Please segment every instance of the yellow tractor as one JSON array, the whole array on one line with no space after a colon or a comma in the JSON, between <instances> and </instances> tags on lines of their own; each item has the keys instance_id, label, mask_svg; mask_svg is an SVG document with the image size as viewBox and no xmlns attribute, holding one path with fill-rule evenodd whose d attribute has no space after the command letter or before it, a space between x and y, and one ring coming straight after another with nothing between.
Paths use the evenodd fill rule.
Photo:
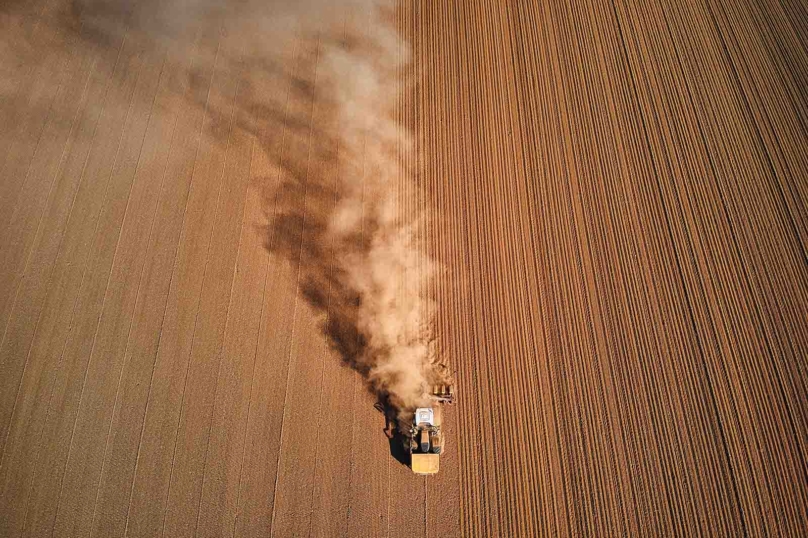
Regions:
<instances>
[{"instance_id":1,"label":"yellow tractor","mask_svg":"<svg viewBox=\"0 0 808 538\"><path fill-rule=\"evenodd\" d=\"M413 420L409 432L408 450L411 456L411 467L414 473L421 475L431 475L437 473L439 469L439 459L444 447L444 437L441 429L442 423L442 404L452 404L454 400L453 389L451 385L435 385L430 396L433 406L416 408L414 413Z\"/></svg>"}]
</instances>

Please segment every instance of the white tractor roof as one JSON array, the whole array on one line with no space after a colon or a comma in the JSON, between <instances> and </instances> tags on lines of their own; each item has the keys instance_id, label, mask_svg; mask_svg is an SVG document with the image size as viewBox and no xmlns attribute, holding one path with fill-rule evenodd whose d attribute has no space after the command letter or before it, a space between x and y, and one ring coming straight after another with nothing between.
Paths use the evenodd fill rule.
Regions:
<instances>
[{"instance_id":1,"label":"white tractor roof","mask_svg":"<svg viewBox=\"0 0 808 538\"><path fill-rule=\"evenodd\" d=\"M418 425L425 424L430 426L434 426L434 412L432 408L417 408L415 412L415 424Z\"/></svg>"}]
</instances>

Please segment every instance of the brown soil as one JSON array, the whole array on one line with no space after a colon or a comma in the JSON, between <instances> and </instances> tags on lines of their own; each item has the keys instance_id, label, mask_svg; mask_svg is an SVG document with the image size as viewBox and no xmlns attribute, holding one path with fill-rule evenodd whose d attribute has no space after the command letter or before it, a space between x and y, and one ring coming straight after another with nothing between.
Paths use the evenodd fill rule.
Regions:
<instances>
[{"instance_id":1,"label":"brown soil","mask_svg":"<svg viewBox=\"0 0 808 538\"><path fill-rule=\"evenodd\" d=\"M798 2L644 2L408 1L396 8L396 24L413 49L396 114L415 133L417 181L396 185L409 215L428 215L421 238L448 273L430 284L437 303L436 342L456 377L458 401L446 414L447 448L436 478L416 477L392 455L384 417L334 335L324 328L324 319L342 319L336 289L312 296L307 277L334 283L329 253L316 247L321 180L335 173L323 157L330 114L317 89L317 56L299 43L287 43L293 71L248 60L242 32L224 31L221 21L195 21L170 40L154 42L129 23L112 29L80 10L64 10L68 0L0 3L0 536L596 536L808 536L808 178L808 11ZM279 94L275 76L295 82L281 112L260 107L263 96ZM302 208L300 218L279 229L272 219L289 207Z\"/></svg>"}]
</instances>

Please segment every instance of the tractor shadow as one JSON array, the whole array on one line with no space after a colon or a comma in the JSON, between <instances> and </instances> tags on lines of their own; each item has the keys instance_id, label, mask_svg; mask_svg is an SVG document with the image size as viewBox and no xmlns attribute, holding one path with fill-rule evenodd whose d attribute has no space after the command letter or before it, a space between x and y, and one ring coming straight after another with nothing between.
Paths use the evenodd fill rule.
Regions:
<instances>
[{"instance_id":1,"label":"tractor shadow","mask_svg":"<svg viewBox=\"0 0 808 538\"><path fill-rule=\"evenodd\" d=\"M401 464L407 467L411 467L411 455L406 449L409 439L403 432L399 421L397 417L398 411L386 401L386 398L381 398L373 407L378 411L383 414L385 421L384 433L389 442L391 456Z\"/></svg>"}]
</instances>

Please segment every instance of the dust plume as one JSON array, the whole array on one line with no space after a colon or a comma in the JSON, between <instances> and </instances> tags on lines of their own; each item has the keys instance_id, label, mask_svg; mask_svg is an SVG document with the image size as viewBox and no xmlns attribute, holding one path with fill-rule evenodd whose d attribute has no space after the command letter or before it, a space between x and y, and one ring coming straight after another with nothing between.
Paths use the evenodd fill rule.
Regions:
<instances>
[{"instance_id":1,"label":"dust plume","mask_svg":"<svg viewBox=\"0 0 808 538\"><path fill-rule=\"evenodd\" d=\"M315 90L312 96L316 125L307 157L321 164L307 167L302 187L304 192L295 203L278 205L271 226L282 237L294 221L303 226L304 253L300 256L303 288L309 301L325 313L324 331L345 362L365 377L374 393L404 419L418 406L427 404L431 385L451 381L436 352L433 332L434 300L428 295L429 284L444 275L444 270L428 256L421 244L426 215L406 206L404 196L417 197L417 159L409 129L398 120L396 112L401 90L408 87L403 75L409 55L406 45L387 21L385 7L376 1L373 16L346 21L333 40L320 34L315 46ZM292 251L287 253L293 256L298 237L293 235Z\"/></svg>"},{"instance_id":2,"label":"dust plume","mask_svg":"<svg viewBox=\"0 0 808 538\"><path fill-rule=\"evenodd\" d=\"M422 243L427 215L412 201L420 198L416 181L419 157L414 150L411 129L400 121L401 92L410 86L405 76L410 50L394 26L396 4L391 0L235 0L227 2L208 0L139 1L109 0L56 0L35 15L23 1L6 3L1 12L6 30L18 25L20 37L7 56L61 54L80 48L96 51L132 45L143 56L165 54L177 95L189 100L187 106L202 107L214 125L207 135L225 145L230 122L255 137L260 148L277 168L277 178L254 178L266 183L266 247L299 267L302 295L321 317L323 333L344 363L363 375L371 391L397 415L405 418L415 406L427 403L430 385L449 382L449 376L436 351L432 324L436 306L428 291L446 273L426 253ZM207 91L194 91L210 83L212 68L236 80L236 93L232 100L207 100ZM41 23L16 24L37 18L54 27L52 37L42 40ZM282 133L283 143L271 142L269 133ZM16 64L10 59L0 67L13 71ZM27 27L39 37L26 40Z\"/></svg>"}]
</instances>

